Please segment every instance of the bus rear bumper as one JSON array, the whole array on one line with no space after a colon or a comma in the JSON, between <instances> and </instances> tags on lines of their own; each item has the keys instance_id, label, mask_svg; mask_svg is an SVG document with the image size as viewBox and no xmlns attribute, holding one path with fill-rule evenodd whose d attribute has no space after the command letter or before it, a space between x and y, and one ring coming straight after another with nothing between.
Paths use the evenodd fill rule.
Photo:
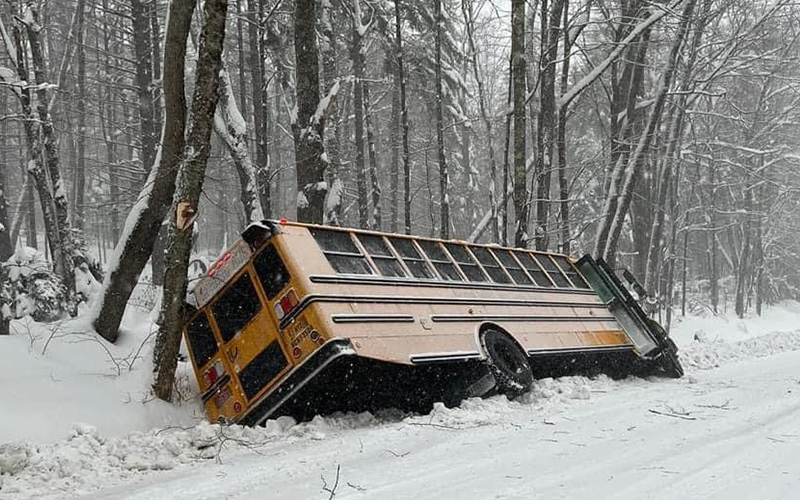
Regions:
<instances>
[{"instance_id":1,"label":"bus rear bumper","mask_svg":"<svg viewBox=\"0 0 800 500\"><path fill-rule=\"evenodd\" d=\"M264 395L249 412L239 419L237 423L251 426L259 424L280 410L281 406L289 400L299 391L334 362L344 357L353 357L357 354L349 339L332 339L327 342L291 371L287 377L276 387Z\"/></svg>"}]
</instances>

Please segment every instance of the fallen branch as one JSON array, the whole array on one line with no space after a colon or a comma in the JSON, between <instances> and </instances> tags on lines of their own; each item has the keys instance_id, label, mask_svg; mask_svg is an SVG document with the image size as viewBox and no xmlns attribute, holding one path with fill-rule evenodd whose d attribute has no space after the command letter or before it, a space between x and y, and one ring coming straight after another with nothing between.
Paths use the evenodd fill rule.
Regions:
<instances>
[{"instance_id":1,"label":"fallen branch","mask_svg":"<svg viewBox=\"0 0 800 500\"><path fill-rule=\"evenodd\" d=\"M325 478L321 474L321 479L323 483L323 487L322 490L331 493L328 500L332 500L335 496L337 487L338 487L340 475L340 464L337 464L336 475L335 482L332 488L328 488Z\"/></svg>"},{"instance_id":2,"label":"fallen branch","mask_svg":"<svg viewBox=\"0 0 800 500\"><path fill-rule=\"evenodd\" d=\"M662 412L657 410L651 409L647 410L651 413L659 415L682 419L687 420L698 420L694 417L692 417L687 415L683 415L675 413Z\"/></svg>"}]
</instances>

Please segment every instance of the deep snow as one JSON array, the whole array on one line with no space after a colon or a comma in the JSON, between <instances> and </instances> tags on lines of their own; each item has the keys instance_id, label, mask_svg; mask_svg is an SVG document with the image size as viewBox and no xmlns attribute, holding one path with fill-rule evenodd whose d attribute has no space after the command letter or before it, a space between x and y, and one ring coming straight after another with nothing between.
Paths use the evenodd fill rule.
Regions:
<instances>
[{"instance_id":1,"label":"deep snow","mask_svg":"<svg viewBox=\"0 0 800 500\"><path fill-rule=\"evenodd\" d=\"M688 375L680 380L565 377L538 381L530 394L515 402L502 397L468 400L458 408L437 407L430 415L406 415L395 412L331 416L296 425L289 417L270 422L263 428L222 427L205 423L195 397L178 406L147 400L149 347L142 344L152 327L148 317L134 310L126 319L127 330L117 345L104 348L76 322L59 325L54 336L42 325L16 321L17 334L0 340L0 356L7 388L0 415L0 498L187 499L251 498L328 499L339 471L336 498L392 499L399 498L519 498L794 499L800 480L800 304L786 303L768 310L764 317L741 321L724 317L686 318L674 331ZM188 397L196 391L190 374L183 370L184 394Z\"/></svg>"}]
</instances>

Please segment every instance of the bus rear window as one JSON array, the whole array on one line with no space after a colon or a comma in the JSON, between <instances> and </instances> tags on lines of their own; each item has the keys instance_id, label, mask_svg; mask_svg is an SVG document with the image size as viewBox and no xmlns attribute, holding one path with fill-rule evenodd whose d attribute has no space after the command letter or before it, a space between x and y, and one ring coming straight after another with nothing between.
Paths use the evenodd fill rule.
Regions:
<instances>
[{"instance_id":1,"label":"bus rear window","mask_svg":"<svg viewBox=\"0 0 800 500\"><path fill-rule=\"evenodd\" d=\"M267 297L270 300L274 299L290 280L290 276L274 246L270 244L259 254L254 258L254 265Z\"/></svg>"},{"instance_id":2,"label":"bus rear window","mask_svg":"<svg viewBox=\"0 0 800 500\"><path fill-rule=\"evenodd\" d=\"M217 342L205 312L198 315L192 322L187 325L186 331L189 342L189 346L198 369L203 366L214 356L218 349Z\"/></svg>"},{"instance_id":3,"label":"bus rear window","mask_svg":"<svg viewBox=\"0 0 800 500\"><path fill-rule=\"evenodd\" d=\"M260 309L261 305L250 277L249 273L245 272L234 282L212 306L212 311L218 326L221 337L226 343L230 340L249 323Z\"/></svg>"},{"instance_id":4,"label":"bus rear window","mask_svg":"<svg viewBox=\"0 0 800 500\"><path fill-rule=\"evenodd\" d=\"M337 273L342 274L364 274L369 275L373 273L368 263L355 244L349 232L341 231L336 231L313 228L311 233L327 258L330 264Z\"/></svg>"}]
</instances>

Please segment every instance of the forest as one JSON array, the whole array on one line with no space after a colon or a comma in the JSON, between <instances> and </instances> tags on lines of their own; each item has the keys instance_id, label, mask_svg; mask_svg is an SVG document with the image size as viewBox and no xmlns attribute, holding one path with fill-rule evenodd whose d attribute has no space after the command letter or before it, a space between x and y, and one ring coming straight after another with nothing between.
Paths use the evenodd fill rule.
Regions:
<instances>
[{"instance_id":1,"label":"forest","mask_svg":"<svg viewBox=\"0 0 800 500\"><path fill-rule=\"evenodd\" d=\"M186 288L253 221L279 218L554 251L576 256L588 253L631 271L644 286L654 311L665 325L691 310L761 314L762 306L797 297L800 284L800 107L800 6L790 0L236 0L6 0L0 3L0 228L3 334L12 318L31 316L39 322L82 314L105 341L116 341L123 313L136 287L150 287L159 319L154 356L158 367L177 356ZM156 370L155 394L169 400L174 373Z\"/></svg>"}]
</instances>

